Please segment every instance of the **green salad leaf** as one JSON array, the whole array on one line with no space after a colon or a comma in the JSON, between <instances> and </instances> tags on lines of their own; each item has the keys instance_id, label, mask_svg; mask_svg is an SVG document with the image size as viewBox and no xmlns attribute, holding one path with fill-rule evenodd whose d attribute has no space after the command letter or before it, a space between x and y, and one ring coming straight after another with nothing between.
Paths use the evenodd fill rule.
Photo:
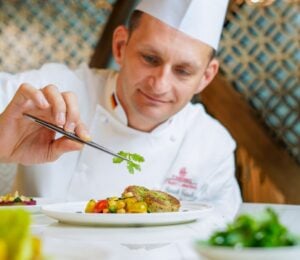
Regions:
<instances>
[{"instance_id":1,"label":"green salad leaf","mask_svg":"<svg viewBox=\"0 0 300 260\"><path fill-rule=\"evenodd\" d=\"M135 174L135 170L140 171L141 171L141 168L140 163L145 162L144 157L136 153L132 153L121 151L117 154L125 158L130 160L132 162L127 161L123 159L118 157L114 157L113 159L113 163L117 163L115 164L121 163L124 161L126 161L127 165L128 172L131 174Z\"/></svg>"},{"instance_id":2,"label":"green salad leaf","mask_svg":"<svg viewBox=\"0 0 300 260\"><path fill-rule=\"evenodd\" d=\"M215 232L206 242L210 245L242 248L243 247L268 247L291 246L299 244L299 238L291 234L285 226L281 224L278 216L276 212L271 208L267 208L260 217L255 217L248 214L244 214L237 217L232 223L228 224L225 230Z\"/></svg>"}]
</instances>

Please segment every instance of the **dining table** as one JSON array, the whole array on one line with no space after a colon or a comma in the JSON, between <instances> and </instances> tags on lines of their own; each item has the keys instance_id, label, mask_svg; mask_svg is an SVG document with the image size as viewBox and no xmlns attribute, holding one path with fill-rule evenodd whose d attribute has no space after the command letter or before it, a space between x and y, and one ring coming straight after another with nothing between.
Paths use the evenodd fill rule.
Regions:
<instances>
[{"instance_id":1,"label":"dining table","mask_svg":"<svg viewBox=\"0 0 300 260\"><path fill-rule=\"evenodd\" d=\"M56 259L71 260L82 259L129 260L133 259L154 260L158 259L165 260L190 260L203 259L197 252L195 248L196 241L207 239L214 231L224 228L227 224L225 220L212 212L205 217L192 222L172 225L144 226L107 226L70 224L62 223L54 219L47 216L41 212L32 214L31 233L41 239L43 254L50 259ZM243 203L240 208L238 214L248 213L253 214L258 214L268 207L272 208L277 212L282 223L295 234L300 234L300 206L295 205L277 204L251 203Z\"/></svg>"}]
</instances>

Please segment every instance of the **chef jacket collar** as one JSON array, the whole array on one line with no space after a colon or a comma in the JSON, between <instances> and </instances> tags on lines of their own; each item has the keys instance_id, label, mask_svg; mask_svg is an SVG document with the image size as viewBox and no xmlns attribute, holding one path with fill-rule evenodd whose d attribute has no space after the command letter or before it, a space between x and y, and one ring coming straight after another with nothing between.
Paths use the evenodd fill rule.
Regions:
<instances>
[{"instance_id":1,"label":"chef jacket collar","mask_svg":"<svg viewBox=\"0 0 300 260\"><path fill-rule=\"evenodd\" d=\"M107 81L106 89L108 90L108 95L106 95L106 108L110 113L113 117L123 124L127 126L128 124L128 120L125 112L117 96L116 91L116 85L117 81L118 73L114 72L115 73L111 73ZM171 124L174 118L170 118L165 122L161 124L153 130L152 129L151 134L158 134L167 129Z\"/></svg>"}]
</instances>

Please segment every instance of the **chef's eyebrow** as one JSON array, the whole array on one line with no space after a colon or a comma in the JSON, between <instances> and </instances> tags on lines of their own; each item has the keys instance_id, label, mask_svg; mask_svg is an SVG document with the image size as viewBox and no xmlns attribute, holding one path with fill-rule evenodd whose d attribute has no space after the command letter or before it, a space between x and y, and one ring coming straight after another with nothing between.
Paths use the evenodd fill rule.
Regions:
<instances>
[{"instance_id":1,"label":"chef's eyebrow","mask_svg":"<svg viewBox=\"0 0 300 260\"><path fill-rule=\"evenodd\" d=\"M189 61L185 60L179 61L175 63L175 66L178 66L188 68L196 71L200 69L202 66L202 65L199 61L195 59L196 60L191 60ZM160 51L156 49L151 46L149 46L146 44L142 46L139 51L143 54L147 54L156 56L158 59L163 60L163 53ZM204 67L204 64L203 65Z\"/></svg>"}]
</instances>

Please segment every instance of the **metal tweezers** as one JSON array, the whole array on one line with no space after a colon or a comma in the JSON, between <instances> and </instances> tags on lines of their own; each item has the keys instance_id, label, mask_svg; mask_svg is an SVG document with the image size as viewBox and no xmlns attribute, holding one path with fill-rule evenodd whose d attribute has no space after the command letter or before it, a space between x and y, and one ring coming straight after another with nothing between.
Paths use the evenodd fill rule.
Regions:
<instances>
[{"instance_id":1,"label":"metal tweezers","mask_svg":"<svg viewBox=\"0 0 300 260\"><path fill-rule=\"evenodd\" d=\"M130 160L96 143L91 141L86 141L80 138L76 135L75 134L64 130L64 129L53 124L45 121L34 116L26 113L22 114L29 119L40 125L45 127L49 129L59 133L67 137L72 140L82 143L102 151L111 155L127 161L130 162L132 162Z\"/></svg>"}]
</instances>

